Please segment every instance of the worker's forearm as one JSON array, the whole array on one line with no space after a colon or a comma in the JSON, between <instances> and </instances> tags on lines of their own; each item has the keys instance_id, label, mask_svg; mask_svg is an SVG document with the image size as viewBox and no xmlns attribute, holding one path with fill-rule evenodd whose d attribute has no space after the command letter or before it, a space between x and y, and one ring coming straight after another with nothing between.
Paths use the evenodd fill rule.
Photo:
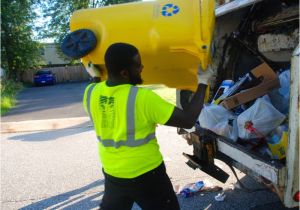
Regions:
<instances>
[{"instance_id":1,"label":"worker's forearm","mask_svg":"<svg viewBox=\"0 0 300 210\"><path fill-rule=\"evenodd\" d=\"M199 84L196 91L193 96L190 102L185 106L183 110L176 107L175 108L172 115L168 121L165 125L178 127L185 128L192 128L195 124L198 117L203 106L206 91L207 85L203 84Z\"/></svg>"},{"instance_id":2,"label":"worker's forearm","mask_svg":"<svg viewBox=\"0 0 300 210\"><path fill-rule=\"evenodd\" d=\"M187 123L191 123L191 128L195 123L202 109L204 101L207 85L203 84L200 83L197 88L197 89L190 102L184 109L183 111L184 111L187 117L187 119L186 117Z\"/></svg>"}]
</instances>

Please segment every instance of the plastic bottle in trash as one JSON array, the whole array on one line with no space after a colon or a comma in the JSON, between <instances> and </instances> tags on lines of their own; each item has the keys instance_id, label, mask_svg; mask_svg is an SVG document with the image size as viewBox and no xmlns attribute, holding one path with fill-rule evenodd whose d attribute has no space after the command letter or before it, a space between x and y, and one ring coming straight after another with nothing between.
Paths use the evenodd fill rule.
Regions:
<instances>
[{"instance_id":1,"label":"plastic bottle in trash","mask_svg":"<svg viewBox=\"0 0 300 210\"><path fill-rule=\"evenodd\" d=\"M269 139L268 137L268 142L274 144L278 143L282 137L283 133L283 132L287 132L288 131L288 127L285 125L281 125L279 126L274 130L271 132L270 137Z\"/></svg>"},{"instance_id":2,"label":"plastic bottle in trash","mask_svg":"<svg viewBox=\"0 0 300 210\"><path fill-rule=\"evenodd\" d=\"M197 192L201 190L204 186L204 182L203 181L199 181L195 183L188 187L183 189L180 193L184 198L190 197L194 195Z\"/></svg>"},{"instance_id":3,"label":"plastic bottle in trash","mask_svg":"<svg viewBox=\"0 0 300 210\"><path fill-rule=\"evenodd\" d=\"M288 128L286 125L282 125L278 127L273 131L271 133L267 139L268 145L272 153L272 157L275 159L281 159L285 158L286 154L288 137L287 134Z\"/></svg>"},{"instance_id":4,"label":"plastic bottle in trash","mask_svg":"<svg viewBox=\"0 0 300 210\"><path fill-rule=\"evenodd\" d=\"M280 137L276 134L274 134L269 141L269 143L276 144L280 141Z\"/></svg>"},{"instance_id":5,"label":"plastic bottle in trash","mask_svg":"<svg viewBox=\"0 0 300 210\"><path fill-rule=\"evenodd\" d=\"M232 87L234 85L234 81L230 80L224 80L221 84L221 85L218 89L211 103L219 104L219 103L221 100L220 101L218 100L222 95L226 93L228 89Z\"/></svg>"}]
</instances>

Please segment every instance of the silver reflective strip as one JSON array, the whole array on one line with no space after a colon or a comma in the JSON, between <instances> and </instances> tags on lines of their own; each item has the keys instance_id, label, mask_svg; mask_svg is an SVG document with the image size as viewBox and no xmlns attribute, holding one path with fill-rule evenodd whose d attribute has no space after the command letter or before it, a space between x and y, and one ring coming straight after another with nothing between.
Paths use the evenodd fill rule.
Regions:
<instances>
[{"instance_id":1,"label":"silver reflective strip","mask_svg":"<svg viewBox=\"0 0 300 210\"><path fill-rule=\"evenodd\" d=\"M93 121L90 109L90 103L91 99L90 99L92 91L94 88L96 84L92 84L89 89L88 91L86 101L87 99L86 103L87 101L87 109L91 120L93 123Z\"/></svg>"},{"instance_id":2,"label":"silver reflective strip","mask_svg":"<svg viewBox=\"0 0 300 210\"><path fill-rule=\"evenodd\" d=\"M128 96L127 105L126 115L127 129L127 139L125 140L114 141L113 139L103 139L99 136L97 136L98 139L104 147L110 147L119 148L120 146L124 146L133 147L140 146L146 144L151 140L155 138L156 138L155 133L152 133L141 139L135 139L135 104L138 88L134 86L133 85L130 89Z\"/></svg>"},{"instance_id":3,"label":"silver reflective strip","mask_svg":"<svg viewBox=\"0 0 300 210\"><path fill-rule=\"evenodd\" d=\"M138 89L137 87L132 86L130 89L127 102L127 111L126 116L127 114L127 141L132 142L130 141L135 141L135 105L136 97Z\"/></svg>"},{"instance_id":4,"label":"silver reflective strip","mask_svg":"<svg viewBox=\"0 0 300 210\"><path fill-rule=\"evenodd\" d=\"M151 140L155 138L155 133L152 133L142 139L138 139L131 141L123 140L117 141L117 142L112 139L101 139L101 137L99 136L97 136L98 141L105 147L112 147L119 148L120 146L124 146L133 147L140 146L146 144Z\"/></svg>"}]
</instances>

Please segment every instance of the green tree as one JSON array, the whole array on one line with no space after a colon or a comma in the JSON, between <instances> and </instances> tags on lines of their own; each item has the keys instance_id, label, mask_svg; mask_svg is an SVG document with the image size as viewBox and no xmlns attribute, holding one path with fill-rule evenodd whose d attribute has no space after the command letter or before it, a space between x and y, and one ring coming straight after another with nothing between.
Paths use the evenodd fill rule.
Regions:
<instances>
[{"instance_id":1,"label":"green tree","mask_svg":"<svg viewBox=\"0 0 300 210\"><path fill-rule=\"evenodd\" d=\"M39 43L33 40L33 22L36 15L32 8L34 0L2 0L1 3L1 65L4 69L7 78L13 80L20 80L21 76L21 72L31 69L37 66L40 59L40 55L39 51L40 47Z\"/></svg>"},{"instance_id":2,"label":"green tree","mask_svg":"<svg viewBox=\"0 0 300 210\"><path fill-rule=\"evenodd\" d=\"M54 0L52 1L40 1L40 5L42 6L43 10L44 18L51 18L47 25L42 31L41 36L44 38L54 38L55 42L60 43L65 36L69 33L69 24L70 18L73 12L80 9L89 8L93 8L110 5L131 2L140 0L67 0L63 1L59 0Z\"/></svg>"},{"instance_id":3,"label":"green tree","mask_svg":"<svg viewBox=\"0 0 300 210\"><path fill-rule=\"evenodd\" d=\"M50 18L49 22L45 27L39 31L41 31L40 36L43 38L54 38L55 43L61 43L64 37L68 34L70 29L69 26L70 18L73 12L80 9L89 8L93 8L110 5L131 2L140 0L63 0L65 1L59 0L53 0L51 1L40 1L40 5L43 9L44 19ZM63 59L62 53L59 53L61 56ZM57 51L60 52L60 47Z\"/></svg>"}]
</instances>

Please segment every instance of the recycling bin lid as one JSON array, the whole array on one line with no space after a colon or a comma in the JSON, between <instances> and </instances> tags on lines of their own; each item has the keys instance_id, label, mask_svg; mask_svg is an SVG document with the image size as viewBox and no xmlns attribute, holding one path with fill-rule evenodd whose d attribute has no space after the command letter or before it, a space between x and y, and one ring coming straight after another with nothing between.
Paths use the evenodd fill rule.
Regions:
<instances>
[{"instance_id":1,"label":"recycling bin lid","mask_svg":"<svg viewBox=\"0 0 300 210\"><path fill-rule=\"evenodd\" d=\"M89 53L95 48L97 44L97 40L95 35L91 30L87 29L80 29L75 31L74 31L67 35L64 39L61 45L61 49L62 51L65 55L74 59L78 59L83 57L87 55Z\"/></svg>"}]
</instances>

